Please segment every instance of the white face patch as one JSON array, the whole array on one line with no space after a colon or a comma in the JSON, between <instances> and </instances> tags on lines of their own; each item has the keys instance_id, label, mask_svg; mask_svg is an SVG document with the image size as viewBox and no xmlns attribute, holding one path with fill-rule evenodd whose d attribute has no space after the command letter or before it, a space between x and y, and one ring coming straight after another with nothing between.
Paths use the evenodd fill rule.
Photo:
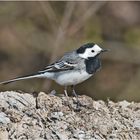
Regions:
<instances>
[{"instance_id":1,"label":"white face patch","mask_svg":"<svg viewBox=\"0 0 140 140\"><path fill-rule=\"evenodd\" d=\"M102 51L102 47L101 49L96 43L92 48L86 48L85 52L81 54L79 54L79 56L85 59L87 59L89 57L94 57Z\"/></svg>"}]
</instances>

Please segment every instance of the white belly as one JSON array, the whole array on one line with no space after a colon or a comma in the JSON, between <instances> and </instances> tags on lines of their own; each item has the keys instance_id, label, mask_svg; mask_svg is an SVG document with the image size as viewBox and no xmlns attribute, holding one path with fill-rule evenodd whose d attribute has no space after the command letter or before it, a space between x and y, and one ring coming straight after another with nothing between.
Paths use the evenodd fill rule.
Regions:
<instances>
[{"instance_id":1,"label":"white belly","mask_svg":"<svg viewBox=\"0 0 140 140\"><path fill-rule=\"evenodd\" d=\"M71 71L65 73L61 73L55 80L58 84L67 86L71 85L75 85L82 82L86 80L93 75L91 74L89 74L85 71L79 71L71 72L73 71L69 72Z\"/></svg>"}]
</instances>

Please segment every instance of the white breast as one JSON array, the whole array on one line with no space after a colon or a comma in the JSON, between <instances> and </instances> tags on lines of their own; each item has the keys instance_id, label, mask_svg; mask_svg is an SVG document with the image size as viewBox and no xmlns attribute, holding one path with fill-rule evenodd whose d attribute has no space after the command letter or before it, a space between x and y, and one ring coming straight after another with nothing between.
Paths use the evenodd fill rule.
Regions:
<instances>
[{"instance_id":1,"label":"white breast","mask_svg":"<svg viewBox=\"0 0 140 140\"><path fill-rule=\"evenodd\" d=\"M70 71L72 72L68 71L70 72L61 73L56 79L54 79L58 84L67 86L71 85L75 85L82 82L86 80L93 75L91 74L89 74L85 71Z\"/></svg>"}]
</instances>

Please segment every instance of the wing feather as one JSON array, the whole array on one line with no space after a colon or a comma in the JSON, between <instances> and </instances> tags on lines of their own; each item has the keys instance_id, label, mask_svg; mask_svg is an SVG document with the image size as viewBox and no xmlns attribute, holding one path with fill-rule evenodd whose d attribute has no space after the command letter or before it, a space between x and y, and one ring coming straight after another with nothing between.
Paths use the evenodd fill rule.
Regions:
<instances>
[{"instance_id":1,"label":"wing feather","mask_svg":"<svg viewBox=\"0 0 140 140\"><path fill-rule=\"evenodd\" d=\"M60 60L47 66L44 70L40 71L39 72L39 73L50 72L58 72L62 71L71 70L75 68L78 64L79 60L79 58L76 54L75 56L75 52L71 52L73 53L68 53L63 56Z\"/></svg>"},{"instance_id":2,"label":"wing feather","mask_svg":"<svg viewBox=\"0 0 140 140\"><path fill-rule=\"evenodd\" d=\"M46 67L44 70L40 71L39 72L39 73L50 72L56 72L68 70L72 70L73 69L75 65L70 64L65 61L66 62L60 61L62 62L57 62Z\"/></svg>"}]
</instances>

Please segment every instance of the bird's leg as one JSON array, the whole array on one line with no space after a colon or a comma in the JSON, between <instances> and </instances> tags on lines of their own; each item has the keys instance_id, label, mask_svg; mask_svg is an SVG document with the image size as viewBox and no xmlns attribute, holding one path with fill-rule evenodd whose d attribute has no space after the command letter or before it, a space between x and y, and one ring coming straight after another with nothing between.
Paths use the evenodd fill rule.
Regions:
<instances>
[{"instance_id":1,"label":"bird's leg","mask_svg":"<svg viewBox=\"0 0 140 140\"><path fill-rule=\"evenodd\" d=\"M71 86L73 95L77 98L78 98L78 96L75 91L74 85Z\"/></svg>"},{"instance_id":2,"label":"bird's leg","mask_svg":"<svg viewBox=\"0 0 140 140\"><path fill-rule=\"evenodd\" d=\"M65 96L68 97L67 90L67 86L65 86L64 91Z\"/></svg>"},{"instance_id":3,"label":"bird's leg","mask_svg":"<svg viewBox=\"0 0 140 140\"><path fill-rule=\"evenodd\" d=\"M67 86L65 86L64 90L64 94L66 98L66 102L65 102L67 106L69 106L71 109L71 104L70 106L68 95L67 90Z\"/></svg>"},{"instance_id":4,"label":"bird's leg","mask_svg":"<svg viewBox=\"0 0 140 140\"><path fill-rule=\"evenodd\" d=\"M72 90L72 94L76 97L77 104L77 108L79 108L80 103L78 99L78 96L75 91L74 85L71 86Z\"/></svg>"}]
</instances>

